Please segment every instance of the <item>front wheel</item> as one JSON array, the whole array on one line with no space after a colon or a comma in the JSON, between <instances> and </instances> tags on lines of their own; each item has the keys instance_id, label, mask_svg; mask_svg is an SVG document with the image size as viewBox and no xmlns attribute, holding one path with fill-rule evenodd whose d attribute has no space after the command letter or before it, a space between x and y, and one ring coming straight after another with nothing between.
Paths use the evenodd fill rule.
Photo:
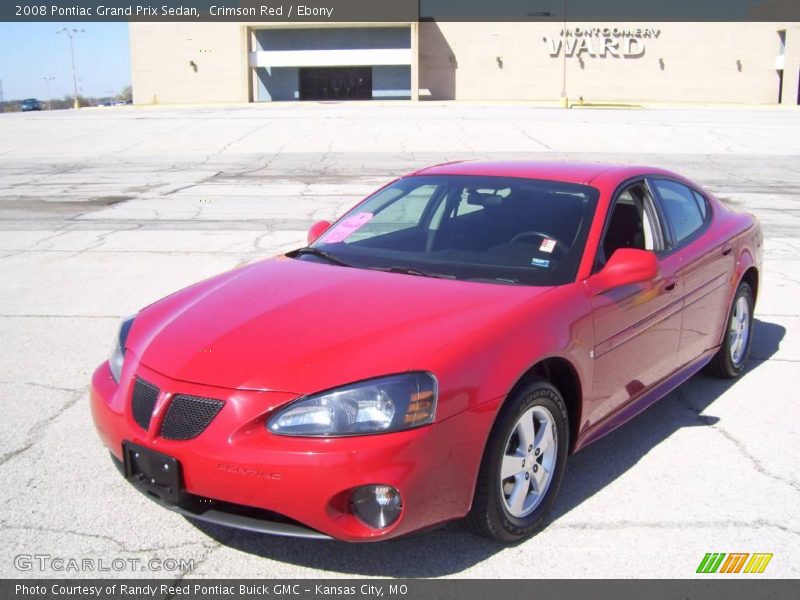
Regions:
<instances>
[{"instance_id":1,"label":"front wheel","mask_svg":"<svg viewBox=\"0 0 800 600\"><path fill-rule=\"evenodd\" d=\"M503 407L489 437L481 466L472 508L466 519L466 526L475 533L502 542L513 542L532 535L543 526L558 491L563 476L569 441L568 417L565 404L559 391L547 381L537 379L513 395Z\"/></svg>"},{"instance_id":2,"label":"front wheel","mask_svg":"<svg viewBox=\"0 0 800 600\"><path fill-rule=\"evenodd\" d=\"M754 303L752 289L748 283L742 282L737 289L728 317L726 330L723 342L719 350L710 363L708 369L709 373L720 378L736 378L743 372L749 353L751 343L753 324L753 307Z\"/></svg>"}]
</instances>

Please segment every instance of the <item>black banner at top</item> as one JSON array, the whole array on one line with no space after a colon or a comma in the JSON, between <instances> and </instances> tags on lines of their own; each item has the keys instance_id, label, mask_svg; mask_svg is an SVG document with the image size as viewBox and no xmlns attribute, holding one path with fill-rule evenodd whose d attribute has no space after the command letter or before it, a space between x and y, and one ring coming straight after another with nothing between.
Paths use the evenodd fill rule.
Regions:
<instances>
[{"instance_id":1,"label":"black banner at top","mask_svg":"<svg viewBox=\"0 0 800 600\"><path fill-rule=\"evenodd\" d=\"M410 22L431 20L442 21L617 21L622 22L651 21L800 21L800 0L673 0L657 1L635 0L310 0L3 0L0 4L0 22L42 21L55 22L61 21L240 22Z\"/></svg>"}]
</instances>

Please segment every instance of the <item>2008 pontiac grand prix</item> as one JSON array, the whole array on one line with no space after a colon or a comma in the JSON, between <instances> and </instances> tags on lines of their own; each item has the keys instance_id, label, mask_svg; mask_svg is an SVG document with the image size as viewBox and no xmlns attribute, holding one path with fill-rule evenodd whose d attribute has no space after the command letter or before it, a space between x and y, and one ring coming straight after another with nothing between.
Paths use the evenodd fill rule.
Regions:
<instances>
[{"instance_id":1,"label":"2008 pontiac grand prix","mask_svg":"<svg viewBox=\"0 0 800 600\"><path fill-rule=\"evenodd\" d=\"M92 376L91 406L96 427L119 469L134 486L165 507L199 519L276 534L360 541L389 539L461 518L476 533L510 543L541 529L556 498L568 456L624 423L704 367L720 377L738 377L748 357L762 255L762 232L754 216L731 211L711 194L677 174L657 168L572 163L466 162L425 168L389 183L335 222L312 225L308 246L213 277L162 299L122 322L112 355Z\"/></svg>"}]
</instances>

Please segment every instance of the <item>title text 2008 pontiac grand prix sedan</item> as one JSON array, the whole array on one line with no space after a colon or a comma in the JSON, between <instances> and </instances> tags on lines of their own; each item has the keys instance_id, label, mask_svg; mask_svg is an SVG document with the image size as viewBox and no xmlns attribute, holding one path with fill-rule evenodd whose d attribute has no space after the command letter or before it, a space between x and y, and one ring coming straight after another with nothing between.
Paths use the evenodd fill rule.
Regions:
<instances>
[{"instance_id":1,"label":"title text 2008 pontiac grand prix sedan","mask_svg":"<svg viewBox=\"0 0 800 600\"><path fill-rule=\"evenodd\" d=\"M557 495L568 456L624 423L704 367L720 377L738 377L748 357L762 254L762 233L754 216L730 211L711 194L675 173L655 168L572 163L470 162L431 166L388 183L334 223L318 222L309 231L309 246L224 273L166 297L123 321L112 356L94 374L90 401L97 430L119 468L134 486L165 507L199 519L276 534L360 541L388 539L461 518L474 532L508 543L529 536L543 526Z\"/></svg>"}]
</instances>

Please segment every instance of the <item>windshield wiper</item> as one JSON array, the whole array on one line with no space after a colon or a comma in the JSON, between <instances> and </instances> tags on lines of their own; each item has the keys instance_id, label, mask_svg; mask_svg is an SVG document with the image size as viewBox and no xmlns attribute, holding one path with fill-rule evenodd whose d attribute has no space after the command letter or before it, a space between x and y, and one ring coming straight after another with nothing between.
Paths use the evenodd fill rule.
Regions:
<instances>
[{"instance_id":1,"label":"windshield wiper","mask_svg":"<svg viewBox=\"0 0 800 600\"><path fill-rule=\"evenodd\" d=\"M392 266L388 267L375 267L374 270L418 276L435 278L446 279L455 279L455 276L445 274L429 272L409 267L401 266Z\"/></svg>"},{"instance_id":2,"label":"windshield wiper","mask_svg":"<svg viewBox=\"0 0 800 600\"><path fill-rule=\"evenodd\" d=\"M354 266L338 258L323 250L313 247L302 247L287 254L292 258L304 254L308 254L322 258L328 261L329 263L341 266L351 267Z\"/></svg>"},{"instance_id":3,"label":"windshield wiper","mask_svg":"<svg viewBox=\"0 0 800 600\"><path fill-rule=\"evenodd\" d=\"M519 280L515 279L511 279L498 277L494 278L477 277L466 279L466 281L469 281L481 283L496 283L508 285L519 285Z\"/></svg>"}]
</instances>

